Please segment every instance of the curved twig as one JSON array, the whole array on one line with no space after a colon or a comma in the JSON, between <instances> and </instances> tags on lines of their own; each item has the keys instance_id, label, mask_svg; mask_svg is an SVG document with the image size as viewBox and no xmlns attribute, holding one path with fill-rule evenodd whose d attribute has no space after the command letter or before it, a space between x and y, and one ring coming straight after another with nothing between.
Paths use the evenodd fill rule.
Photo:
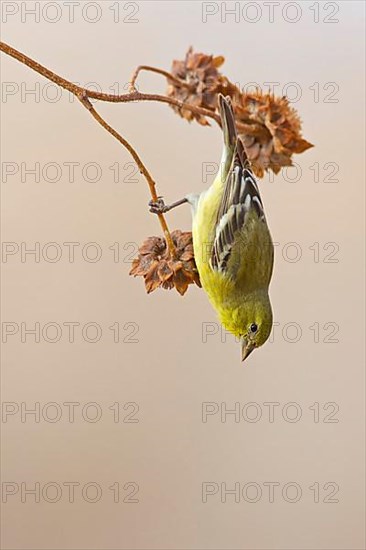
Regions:
<instances>
[{"instance_id":1,"label":"curved twig","mask_svg":"<svg viewBox=\"0 0 366 550\"><path fill-rule=\"evenodd\" d=\"M169 81L173 82L179 86L185 88L192 89L192 84L185 81L176 77L170 73L162 69L156 67L145 65L139 65L135 70L131 78L129 89L130 93L136 92L137 90L135 86L139 73L143 71L152 72L159 74L165 77Z\"/></svg>"},{"instance_id":2,"label":"curved twig","mask_svg":"<svg viewBox=\"0 0 366 550\"><path fill-rule=\"evenodd\" d=\"M159 198L156 189L156 184L149 172L136 151L125 138L124 138L102 118L85 95L82 94L77 96L80 101L83 105L90 113L96 121L116 139L127 149L135 161L140 171L144 176L148 184L152 200L156 202ZM174 244L164 216L162 213L158 213L157 215L171 255L174 259L176 255L176 249Z\"/></svg>"}]
</instances>

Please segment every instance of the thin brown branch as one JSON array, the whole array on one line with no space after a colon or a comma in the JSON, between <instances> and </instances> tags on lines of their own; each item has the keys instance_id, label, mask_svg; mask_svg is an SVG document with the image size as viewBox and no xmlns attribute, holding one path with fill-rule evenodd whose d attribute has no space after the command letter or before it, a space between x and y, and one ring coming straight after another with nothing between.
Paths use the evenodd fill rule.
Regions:
<instances>
[{"instance_id":1,"label":"thin brown branch","mask_svg":"<svg viewBox=\"0 0 366 550\"><path fill-rule=\"evenodd\" d=\"M3 42L0 42L0 50L22 63L26 65L46 78L54 83L76 95L83 92L83 88L63 78L40 64L31 58L22 53L11 46Z\"/></svg>"},{"instance_id":2,"label":"thin brown branch","mask_svg":"<svg viewBox=\"0 0 366 550\"><path fill-rule=\"evenodd\" d=\"M146 94L136 91L132 93L117 95L98 92L81 87L69 81L38 63L29 57L4 42L0 42L0 50L12 57L61 87L76 95L82 95L91 98L103 101L119 103L139 101L153 101L165 103L179 108L188 110L196 114L205 116L214 120L220 125L220 117L212 111L201 107L197 107L169 97L156 94Z\"/></svg>"},{"instance_id":3,"label":"thin brown branch","mask_svg":"<svg viewBox=\"0 0 366 550\"><path fill-rule=\"evenodd\" d=\"M157 202L158 198L156 190L156 184L143 162L135 150L126 139L121 136L118 132L107 123L95 109L85 94L77 94L78 98L83 105L90 113L97 122L126 148L132 156L138 167L140 172L144 175L149 187L152 200ZM158 218L172 258L176 257L176 250L169 230L163 214L158 214Z\"/></svg>"},{"instance_id":4,"label":"thin brown branch","mask_svg":"<svg viewBox=\"0 0 366 550\"><path fill-rule=\"evenodd\" d=\"M132 76L129 89L130 93L136 92L137 90L135 86L138 76L141 71L153 72L162 75L170 81L176 84L181 87L184 87L189 89L193 88L191 84L181 79L176 77L170 73L162 69L151 66L145 65L139 65L135 70Z\"/></svg>"}]
</instances>

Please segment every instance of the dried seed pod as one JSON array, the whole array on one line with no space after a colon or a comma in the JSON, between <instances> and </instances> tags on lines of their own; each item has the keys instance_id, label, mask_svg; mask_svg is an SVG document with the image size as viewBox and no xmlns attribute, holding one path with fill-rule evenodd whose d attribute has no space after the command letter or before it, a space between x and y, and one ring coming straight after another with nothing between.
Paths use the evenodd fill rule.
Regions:
<instances>
[{"instance_id":1,"label":"dried seed pod","mask_svg":"<svg viewBox=\"0 0 366 550\"><path fill-rule=\"evenodd\" d=\"M225 95L230 95L232 89L236 88L217 70L224 62L224 57L220 56L216 57L202 53L194 53L192 47L190 47L184 60L174 60L171 71L174 76L182 81L186 85L180 85L173 81L168 82L167 95L193 106L201 107L215 111L218 103L218 93L222 93ZM197 115L186 109L173 106L171 107L188 121L196 120L202 125L209 125L207 118L202 115Z\"/></svg>"},{"instance_id":2,"label":"dried seed pod","mask_svg":"<svg viewBox=\"0 0 366 550\"><path fill-rule=\"evenodd\" d=\"M271 170L276 174L285 166L292 166L291 156L295 153L301 153L313 146L301 136L301 121L295 109L290 106L286 97L277 97L268 93L264 94L260 91L253 93L242 93L239 88L230 82L218 69L223 63L225 59L221 56L215 57L201 53L195 53L191 47L182 61L174 60L171 73L185 84L169 81L167 95L193 106L206 108L214 112L218 109L218 93L231 97L236 121L238 125L239 134L243 142L253 170L258 177L263 177L265 171ZM195 114L185 108L171 107L188 121L196 120L203 125L209 125L206 116Z\"/></svg>"},{"instance_id":3,"label":"dried seed pod","mask_svg":"<svg viewBox=\"0 0 366 550\"><path fill-rule=\"evenodd\" d=\"M158 237L148 237L139 248L139 254L137 258L133 260L130 275L144 277L146 292L150 293L159 287L166 289L170 289L174 287L182 295L186 292L189 285L194 284L201 287L199 277L194 258L192 238L191 232L183 232L179 230L175 230L171 234L172 239L176 249L176 258L171 258L165 239Z\"/></svg>"},{"instance_id":4,"label":"dried seed pod","mask_svg":"<svg viewBox=\"0 0 366 550\"><path fill-rule=\"evenodd\" d=\"M263 177L265 171L270 169L277 174L283 166L292 166L291 156L295 153L301 153L313 146L301 136L301 121L295 109L290 106L286 97L278 98L271 94L267 94L257 91L256 93L246 94L238 94L233 97L233 105L236 122L241 124L239 134L242 139L253 170L258 177Z\"/></svg>"}]
</instances>

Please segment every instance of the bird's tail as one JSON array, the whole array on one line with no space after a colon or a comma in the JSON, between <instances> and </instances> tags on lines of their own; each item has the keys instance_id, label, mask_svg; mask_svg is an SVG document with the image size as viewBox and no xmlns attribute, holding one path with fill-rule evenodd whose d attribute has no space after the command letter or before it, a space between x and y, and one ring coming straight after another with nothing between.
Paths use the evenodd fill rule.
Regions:
<instances>
[{"instance_id":1,"label":"bird's tail","mask_svg":"<svg viewBox=\"0 0 366 550\"><path fill-rule=\"evenodd\" d=\"M224 147L219 175L222 182L225 182L233 162L243 168L250 168L250 164L248 160L242 140L237 134L234 113L230 97L225 97L221 94L219 94L219 108L224 139Z\"/></svg>"},{"instance_id":2,"label":"bird's tail","mask_svg":"<svg viewBox=\"0 0 366 550\"><path fill-rule=\"evenodd\" d=\"M226 98L220 93L218 98L219 102L219 109L224 140L224 144L220 167L217 177L218 181L222 185L224 184L229 173L231 165L233 161L236 149L237 135L235 121L231 101L229 97Z\"/></svg>"},{"instance_id":3,"label":"bird's tail","mask_svg":"<svg viewBox=\"0 0 366 550\"><path fill-rule=\"evenodd\" d=\"M237 138L237 134L234 115L230 97L225 97L221 94L219 94L219 110L221 118L221 122L223 131L224 139L225 146L231 150L235 149Z\"/></svg>"}]
</instances>

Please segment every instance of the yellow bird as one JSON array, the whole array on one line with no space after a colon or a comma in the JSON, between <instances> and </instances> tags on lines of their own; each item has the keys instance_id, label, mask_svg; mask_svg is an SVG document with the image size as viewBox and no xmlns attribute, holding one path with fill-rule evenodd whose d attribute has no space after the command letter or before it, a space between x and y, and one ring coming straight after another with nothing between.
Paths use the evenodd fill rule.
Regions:
<instances>
[{"instance_id":1,"label":"yellow bird","mask_svg":"<svg viewBox=\"0 0 366 550\"><path fill-rule=\"evenodd\" d=\"M270 335L272 324L272 311L268 290L273 268L274 250L272 241L265 217L262 202L256 181L251 170L241 140L237 135L234 117L230 100L219 94L219 103L224 139L224 149L218 173L209 189L197 195L190 195L168 206L161 200L149 204L152 212L166 212L177 206L186 202L190 203L193 215L192 230L195 259L201 282L223 326L241 340L242 360L248 357L254 349L263 345Z\"/></svg>"}]
</instances>

